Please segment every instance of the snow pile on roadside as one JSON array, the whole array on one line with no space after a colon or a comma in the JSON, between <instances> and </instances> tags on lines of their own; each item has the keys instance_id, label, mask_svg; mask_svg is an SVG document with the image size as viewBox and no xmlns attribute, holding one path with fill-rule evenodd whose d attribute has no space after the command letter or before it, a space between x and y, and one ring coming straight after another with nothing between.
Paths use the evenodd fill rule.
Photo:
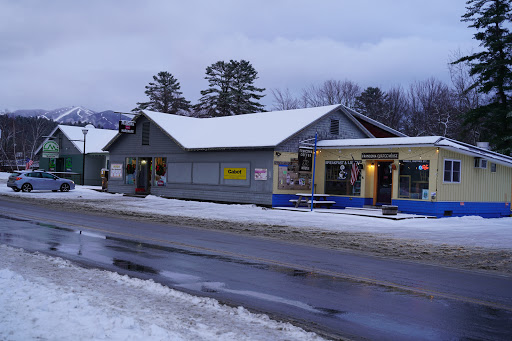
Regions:
<instances>
[{"instance_id":1,"label":"snow pile on roadside","mask_svg":"<svg viewBox=\"0 0 512 341\"><path fill-rule=\"evenodd\" d=\"M364 232L379 236L401 239L411 239L434 244L444 244L501 249L512 249L512 217L489 219L472 216L435 219L409 219L397 221L376 218L322 213L315 211L302 212L273 210L246 204L226 204L168 199L150 195L143 199L95 191L99 186L76 186L75 190L66 193L46 191L34 191L30 193L14 192L5 185L0 187L0 195L13 197L71 203L102 210L122 213L182 217L210 220L212 219L240 224L246 223L264 225L271 227L280 226L289 226L298 228L340 232Z\"/></svg>"},{"instance_id":2,"label":"snow pile on roadside","mask_svg":"<svg viewBox=\"0 0 512 341\"><path fill-rule=\"evenodd\" d=\"M254 314L241 307L234 308L221 305L214 299L192 296L166 287L154 282L130 278L112 272L80 268L65 260L38 254L30 254L18 249L0 245L0 316L0 340L32 340L36 339L69 340L77 339L82 340L98 339L121 340L323 340L317 334L307 332L290 324L273 321L265 315Z\"/></svg>"}]
</instances>

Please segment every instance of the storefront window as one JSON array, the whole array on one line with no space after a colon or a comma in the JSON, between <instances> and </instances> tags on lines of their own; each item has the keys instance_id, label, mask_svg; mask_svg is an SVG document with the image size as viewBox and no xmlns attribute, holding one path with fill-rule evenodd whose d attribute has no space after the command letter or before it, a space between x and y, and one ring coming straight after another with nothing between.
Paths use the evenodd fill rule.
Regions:
<instances>
[{"instance_id":1,"label":"storefront window","mask_svg":"<svg viewBox=\"0 0 512 341\"><path fill-rule=\"evenodd\" d=\"M133 185L135 184L136 174L136 158L134 157L128 157L125 164L126 169L125 174L126 174L125 183L128 184Z\"/></svg>"},{"instance_id":2,"label":"storefront window","mask_svg":"<svg viewBox=\"0 0 512 341\"><path fill-rule=\"evenodd\" d=\"M166 186L166 182L167 164L166 158L158 157L157 156L154 160L155 168L154 186Z\"/></svg>"},{"instance_id":3,"label":"storefront window","mask_svg":"<svg viewBox=\"0 0 512 341\"><path fill-rule=\"evenodd\" d=\"M399 198L419 199L423 199L425 200L429 198L429 170L430 168L428 160L400 160L399 179Z\"/></svg>"},{"instance_id":4,"label":"storefront window","mask_svg":"<svg viewBox=\"0 0 512 341\"><path fill-rule=\"evenodd\" d=\"M325 169L326 173L325 182L325 190L326 194L332 194L356 196L360 196L361 192L361 172L358 172L357 179L353 185L351 183L351 172L353 161L351 160L339 160L337 161L326 161ZM356 160L355 162L359 165L362 161Z\"/></svg>"},{"instance_id":5,"label":"storefront window","mask_svg":"<svg viewBox=\"0 0 512 341\"><path fill-rule=\"evenodd\" d=\"M299 172L299 166L298 159L293 159L289 162L286 162L286 164L280 164L278 168L278 189L287 190L295 190L300 191L311 190L311 172Z\"/></svg>"}]
</instances>

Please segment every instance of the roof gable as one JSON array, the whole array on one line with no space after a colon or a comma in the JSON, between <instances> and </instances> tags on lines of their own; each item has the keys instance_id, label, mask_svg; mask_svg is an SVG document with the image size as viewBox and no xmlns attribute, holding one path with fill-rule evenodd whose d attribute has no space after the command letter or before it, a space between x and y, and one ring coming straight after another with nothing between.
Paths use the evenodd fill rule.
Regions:
<instances>
[{"instance_id":1,"label":"roof gable","mask_svg":"<svg viewBox=\"0 0 512 341\"><path fill-rule=\"evenodd\" d=\"M91 124L87 126L88 131L86 137L86 144L85 149L87 154L105 153L102 149L116 134L117 130L101 129L94 128ZM85 127L62 125L58 125L50 134L49 136L54 136L57 131L61 131L63 134L81 154L83 152L84 143L83 145L84 135L82 131ZM47 137L37 150L36 153L38 153L46 141L47 141L51 138Z\"/></svg>"},{"instance_id":2,"label":"roof gable","mask_svg":"<svg viewBox=\"0 0 512 341\"><path fill-rule=\"evenodd\" d=\"M367 137L374 137L354 116L356 112L342 105L332 105L328 106L256 113L240 115L209 118L197 118L157 112L146 110L140 111L142 115L158 126L167 136L185 150L226 149L253 148L272 148L282 143L325 116L337 110L342 111ZM104 150L108 150L113 143L119 138L119 133L105 145ZM378 123L380 129L404 136L390 128ZM134 120L139 119L135 116Z\"/></svg>"}]
</instances>

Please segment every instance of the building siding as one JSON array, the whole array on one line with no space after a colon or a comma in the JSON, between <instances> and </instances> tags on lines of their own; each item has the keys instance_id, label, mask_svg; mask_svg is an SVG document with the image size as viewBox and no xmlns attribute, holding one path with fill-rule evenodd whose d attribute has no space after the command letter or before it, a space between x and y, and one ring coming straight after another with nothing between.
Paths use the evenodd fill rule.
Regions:
<instances>
[{"instance_id":1,"label":"building siding","mask_svg":"<svg viewBox=\"0 0 512 341\"><path fill-rule=\"evenodd\" d=\"M447 150L440 150L439 161L438 193L438 201L448 201L489 202L511 202L512 187L512 168L497 164L495 173L491 172L490 165L492 161L488 161L488 165L486 169L474 168L474 157L465 155ZM444 163L445 159L461 160L461 183L446 183L443 181Z\"/></svg>"},{"instance_id":2,"label":"building siding","mask_svg":"<svg viewBox=\"0 0 512 341\"><path fill-rule=\"evenodd\" d=\"M341 139L364 138L368 137L351 121L340 109L323 117L312 125L301 131L275 147L276 151L298 153L299 142L309 139L313 139L311 143L314 143L315 133L318 133L318 139L328 140L335 139ZM330 129L331 119L336 119L340 121L340 129L339 127L340 134L334 135L330 133Z\"/></svg>"}]
</instances>

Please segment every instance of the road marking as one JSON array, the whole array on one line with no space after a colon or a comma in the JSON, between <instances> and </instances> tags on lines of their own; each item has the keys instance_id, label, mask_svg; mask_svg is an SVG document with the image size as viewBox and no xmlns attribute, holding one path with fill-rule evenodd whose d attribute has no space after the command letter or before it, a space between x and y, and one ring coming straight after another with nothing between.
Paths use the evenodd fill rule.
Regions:
<instances>
[{"instance_id":1,"label":"road marking","mask_svg":"<svg viewBox=\"0 0 512 341\"><path fill-rule=\"evenodd\" d=\"M455 300L461 302L475 304L503 310L512 311L512 306L508 306L503 304L476 299L458 295L446 293L434 290L424 289L416 287L411 287L391 282L362 276L352 275L346 273L321 269L314 267L297 264L278 261L270 259L221 250L162 239L148 237L127 233L112 231L54 219L48 218L35 217L30 215L17 213L15 217L22 217L33 220L44 220L52 223L75 227L81 229L90 230L136 239L140 241L148 241L171 245L211 253L242 259L261 262L266 264L301 270L314 274L326 275L331 277L365 283L367 284L388 287L426 296L431 300L438 297Z\"/></svg>"}]
</instances>

